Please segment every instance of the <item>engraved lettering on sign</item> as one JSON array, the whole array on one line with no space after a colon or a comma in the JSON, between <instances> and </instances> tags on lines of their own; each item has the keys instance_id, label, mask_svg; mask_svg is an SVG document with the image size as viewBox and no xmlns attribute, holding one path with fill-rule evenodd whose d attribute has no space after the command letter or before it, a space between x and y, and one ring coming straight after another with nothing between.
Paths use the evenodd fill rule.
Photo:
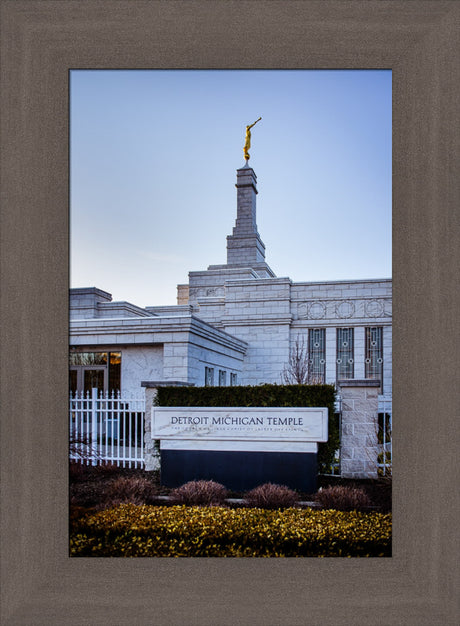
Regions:
<instances>
[{"instance_id":1,"label":"engraved lettering on sign","mask_svg":"<svg viewBox=\"0 0 460 626\"><path fill-rule=\"evenodd\" d=\"M152 436L157 439L190 439L262 441L282 441L315 442L327 440L327 429L328 413L327 408L293 407L264 408L258 407L217 408L207 407L152 407Z\"/></svg>"}]
</instances>

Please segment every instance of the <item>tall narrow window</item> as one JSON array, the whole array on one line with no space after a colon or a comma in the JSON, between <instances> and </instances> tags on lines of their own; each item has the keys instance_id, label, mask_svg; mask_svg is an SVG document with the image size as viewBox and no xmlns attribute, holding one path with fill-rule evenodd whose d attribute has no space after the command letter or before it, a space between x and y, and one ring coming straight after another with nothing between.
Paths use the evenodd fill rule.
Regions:
<instances>
[{"instance_id":1,"label":"tall narrow window","mask_svg":"<svg viewBox=\"0 0 460 626\"><path fill-rule=\"evenodd\" d=\"M109 352L109 379L108 383L110 393L114 393L121 390L121 352Z\"/></svg>"},{"instance_id":2,"label":"tall narrow window","mask_svg":"<svg viewBox=\"0 0 460 626\"><path fill-rule=\"evenodd\" d=\"M379 379L383 383L382 377L383 373L383 343L382 339L383 331L383 327L369 327L365 329L366 344L365 357L365 377L371 379Z\"/></svg>"},{"instance_id":3,"label":"tall narrow window","mask_svg":"<svg viewBox=\"0 0 460 626\"><path fill-rule=\"evenodd\" d=\"M325 366L326 362L325 357L325 329L309 329L308 360L309 358L309 382L312 384L324 383L325 379Z\"/></svg>"},{"instance_id":4,"label":"tall narrow window","mask_svg":"<svg viewBox=\"0 0 460 626\"><path fill-rule=\"evenodd\" d=\"M337 355L336 359L337 367L336 369L337 373L337 380L346 379L352 379L354 376L354 363L353 330L352 328L337 328Z\"/></svg>"},{"instance_id":5,"label":"tall narrow window","mask_svg":"<svg viewBox=\"0 0 460 626\"><path fill-rule=\"evenodd\" d=\"M214 368L209 367L205 367L205 386L213 386L214 384Z\"/></svg>"},{"instance_id":6,"label":"tall narrow window","mask_svg":"<svg viewBox=\"0 0 460 626\"><path fill-rule=\"evenodd\" d=\"M230 386L236 386L237 384L237 374L235 373L230 373Z\"/></svg>"},{"instance_id":7,"label":"tall narrow window","mask_svg":"<svg viewBox=\"0 0 460 626\"><path fill-rule=\"evenodd\" d=\"M70 392L74 395L78 390L78 372L77 368L70 368L69 377L69 388Z\"/></svg>"},{"instance_id":8,"label":"tall narrow window","mask_svg":"<svg viewBox=\"0 0 460 626\"><path fill-rule=\"evenodd\" d=\"M224 370L219 370L219 386L226 386L226 376L227 372Z\"/></svg>"}]
</instances>

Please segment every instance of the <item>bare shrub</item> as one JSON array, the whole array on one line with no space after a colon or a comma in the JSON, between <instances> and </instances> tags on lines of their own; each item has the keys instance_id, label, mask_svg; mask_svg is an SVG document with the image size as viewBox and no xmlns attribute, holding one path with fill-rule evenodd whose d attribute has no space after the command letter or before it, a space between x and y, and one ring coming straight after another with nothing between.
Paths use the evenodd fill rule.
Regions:
<instances>
[{"instance_id":1,"label":"bare shrub","mask_svg":"<svg viewBox=\"0 0 460 626\"><path fill-rule=\"evenodd\" d=\"M92 443L91 438L86 435L76 435L72 433L69 442L69 454L71 459L77 461L88 464L100 460L100 457L97 451L97 447Z\"/></svg>"},{"instance_id":2,"label":"bare shrub","mask_svg":"<svg viewBox=\"0 0 460 626\"><path fill-rule=\"evenodd\" d=\"M356 510L369 507L371 502L365 490L359 487L338 485L336 486L330 486L319 490L316 495L315 500L321 504L323 508L330 509L334 509L343 511Z\"/></svg>"},{"instance_id":3,"label":"bare shrub","mask_svg":"<svg viewBox=\"0 0 460 626\"><path fill-rule=\"evenodd\" d=\"M69 464L69 481L72 483L85 481L87 478L87 471L85 465L77 461L71 460Z\"/></svg>"},{"instance_id":4,"label":"bare shrub","mask_svg":"<svg viewBox=\"0 0 460 626\"><path fill-rule=\"evenodd\" d=\"M119 472L120 470L116 463L109 461L103 460L94 467L95 473L102 477L107 476L113 475Z\"/></svg>"},{"instance_id":5,"label":"bare shrub","mask_svg":"<svg viewBox=\"0 0 460 626\"><path fill-rule=\"evenodd\" d=\"M100 491L97 489L94 484L90 484L83 482L73 484L70 489L69 500L71 507L76 507L92 508L101 502Z\"/></svg>"},{"instance_id":6,"label":"bare shrub","mask_svg":"<svg viewBox=\"0 0 460 626\"><path fill-rule=\"evenodd\" d=\"M101 502L97 508L105 508L117 506L120 504L129 503L138 505L155 503L158 492L158 488L155 483L144 477L126 476L121 476L108 482L104 489Z\"/></svg>"},{"instance_id":7,"label":"bare shrub","mask_svg":"<svg viewBox=\"0 0 460 626\"><path fill-rule=\"evenodd\" d=\"M297 493L286 486L271 483L267 483L250 490L245 496L245 500L248 505L252 507L271 509L287 508L295 505L298 499Z\"/></svg>"},{"instance_id":8,"label":"bare shrub","mask_svg":"<svg viewBox=\"0 0 460 626\"><path fill-rule=\"evenodd\" d=\"M188 482L172 491L171 496L174 502L179 504L194 505L202 505L209 506L222 504L227 497L228 493L227 489L221 484L211 480L199 480Z\"/></svg>"},{"instance_id":9,"label":"bare shrub","mask_svg":"<svg viewBox=\"0 0 460 626\"><path fill-rule=\"evenodd\" d=\"M119 472L119 469L115 463L104 461L102 461L96 465L88 464L79 460L71 459L69 463L69 480L71 484L75 483L92 481L96 479L102 479L107 478Z\"/></svg>"}]
</instances>

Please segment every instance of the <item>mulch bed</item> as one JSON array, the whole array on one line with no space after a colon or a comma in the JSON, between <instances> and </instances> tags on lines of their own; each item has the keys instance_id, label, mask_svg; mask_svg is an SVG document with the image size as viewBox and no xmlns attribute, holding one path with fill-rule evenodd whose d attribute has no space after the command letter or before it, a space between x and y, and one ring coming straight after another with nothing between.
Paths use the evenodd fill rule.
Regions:
<instances>
[{"instance_id":1,"label":"mulch bed","mask_svg":"<svg viewBox=\"0 0 460 626\"><path fill-rule=\"evenodd\" d=\"M392 484L391 477L387 478L374 479L346 479L336 476L318 476L318 488L330 486L342 485L362 488L367 494L375 510L384 513L388 513L392 511Z\"/></svg>"},{"instance_id":2,"label":"mulch bed","mask_svg":"<svg viewBox=\"0 0 460 626\"><path fill-rule=\"evenodd\" d=\"M160 496L167 496L172 492L170 488L162 486L160 482L160 475L158 471L150 472L140 469L119 467L107 465L97 466L88 466L72 462L69 474L69 491L71 511L71 516L78 516L89 510L100 508L107 487L110 482L121 476L125 476L145 478L151 482L156 494ZM385 513L391 511L391 480L386 479L372 480L352 480L331 476L318 476L318 488L337 485L357 486L363 488L371 500L373 509ZM299 493L299 501L311 501L315 500L315 494ZM236 499L245 497L243 493L229 492L229 498ZM162 497L161 504L168 504Z\"/></svg>"}]
</instances>

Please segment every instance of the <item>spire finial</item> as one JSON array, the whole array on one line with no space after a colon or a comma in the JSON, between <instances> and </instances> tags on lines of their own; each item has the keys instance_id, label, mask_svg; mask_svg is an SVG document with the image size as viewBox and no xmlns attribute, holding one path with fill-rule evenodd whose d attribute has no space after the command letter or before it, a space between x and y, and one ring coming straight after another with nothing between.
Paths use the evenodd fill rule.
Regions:
<instances>
[{"instance_id":1,"label":"spire finial","mask_svg":"<svg viewBox=\"0 0 460 626\"><path fill-rule=\"evenodd\" d=\"M244 153L244 157L247 165L247 163L250 157L249 153L248 151L251 145L251 133L250 129L259 121L263 118L259 117L253 124L249 125L246 126L246 132L244 148L243 149Z\"/></svg>"}]
</instances>

